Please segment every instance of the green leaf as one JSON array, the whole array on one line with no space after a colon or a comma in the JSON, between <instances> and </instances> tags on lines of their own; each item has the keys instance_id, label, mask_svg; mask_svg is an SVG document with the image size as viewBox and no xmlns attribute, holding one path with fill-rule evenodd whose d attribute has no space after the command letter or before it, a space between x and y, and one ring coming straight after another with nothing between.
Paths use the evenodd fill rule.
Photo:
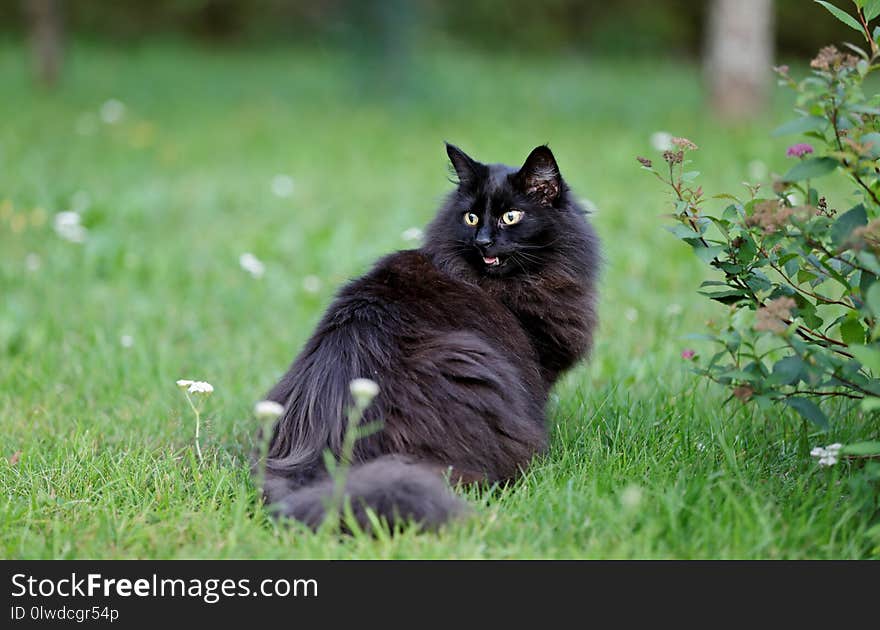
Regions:
<instances>
[{"instance_id":1,"label":"green leaf","mask_svg":"<svg viewBox=\"0 0 880 630\"><path fill-rule=\"evenodd\" d=\"M805 116L785 123L772 132L772 136L779 136L803 133L810 131L823 131L829 123L825 118L818 116Z\"/></svg>"},{"instance_id":2,"label":"green leaf","mask_svg":"<svg viewBox=\"0 0 880 630\"><path fill-rule=\"evenodd\" d=\"M875 316L880 316L880 282L875 282L869 287L867 292L864 297L865 301Z\"/></svg>"},{"instance_id":3,"label":"green leaf","mask_svg":"<svg viewBox=\"0 0 880 630\"><path fill-rule=\"evenodd\" d=\"M861 251L856 253L856 258L859 263L870 271L871 271L873 276L880 276L880 263L878 263L877 258L871 253L865 251ZM862 290L863 295L867 294L866 290L864 287Z\"/></svg>"},{"instance_id":4,"label":"green leaf","mask_svg":"<svg viewBox=\"0 0 880 630\"><path fill-rule=\"evenodd\" d=\"M851 112L860 113L876 116L880 116L880 108L868 106L868 105L857 104L847 106L847 110Z\"/></svg>"},{"instance_id":5,"label":"green leaf","mask_svg":"<svg viewBox=\"0 0 880 630\"><path fill-rule=\"evenodd\" d=\"M872 132L861 136L859 142L868 146L867 153L873 159L880 157L880 133Z\"/></svg>"},{"instance_id":6,"label":"green leaf","mask_svg":"<svg viewBox=\"0 0 880 630\"><path fill-rule=\"evenodd\" d=\"M785 404L795 410L804 418L826 431L829 427L828 421L824 413L815 403L805 398L794 397L785 399Z\"/></svg>"},{"instance_id":7,"label":"green leaf","mask_svg":"<svg viewBox=\"0 0 880 630\"><path fill-rule=\"evenodd\" d=\"M745 291L737 289L731 289L733 290L721 291L712 293L701 291L697 292L699 293L710 298L710 299L718 301L722 303L729 304L735 303L745 299L746 295Z\"/></svg>"},{"instance_id":8,"label":"green leaf","mask_svg":"<svg viewBox=\"0 0 880 630\"><path fill-rule=\"evenodd\" d=\"M733 222L741 218L742 214L735 204L731 204L726 207L722 213L722 219Z\"/></svg>"},{"instance_id":9,"label":"green leaf","mask_svg":"<svg viewBox=\"0 0 880 630\"><path fill-rule=\"evenodd\" d=\"M710 263L723 253L723 248L719 246L704 247L701 243L694 245L694 251L698 258L705 263Z\"/></svg>"},{"instance_id":10,"label":"green leaf","mask_svg":"<svg viewBox=\"0 0 880 630\"><path fill-rule=\"evenodd\" d=\"M874 347L862 345L851 345L849 351L862 365L876 375L880 375L880 350Z\"/></svg>"},{"instance_id":11,"label":"green leaf","mask_svg":"<svg viewBox=\"0 0 880 630\"><path fill-rule=\"evenodd\" d=\"M860 406L863 411L867 412L871 412L880 409L880 397L870 397L863 399Z\"/></svg>"},{"instance_id":12,"label":"green leaf","mask_svg":"<svg viewBox=\"0 0 880 630\"><path fill-rule=\"evenodd\" d=\"M865 455L869 456L874 455L880 455L880 441L864 441L845 445L842 447L840 453L848 455Z\"/></svg>"},{"instance_id":13,"label":"green leaf","mask_svg":"<svg viewBox=\"0 0 880 630\"><path fill-rule=\"evenodd\" d=\"M836 247L842 247L844 243L848 240L853 230L867 224L867 213L864 205L859 204L837 218L831 229L831 235L832 241Z\"/></svg>"},{"instance_id":14,"label":"green leaf","mask_svg":"<svg viewBox=\"0 0 880 630\"><path fill-rule=\"evenodd\" d=\"M797 279L798 283L809 283L817 279L818 276L814 273L805 269L798 269L797 274Z\"/></svg>"},{"instance_id":15,"label":"green leaf","mask_svg":"<svg viewBox=\"0 0 880 630\"><path fill-rule=\"evenodd\" d=\"M837 168L838 163L835 159L827 157L819 157L802 160L786 173L782 180L789 182L795 182L828 174Z\"/></svg>"},{"instance_id":16,"label":"green leaf","mask_svg":"<svg viewBox=\"0 0 880 630\"><path fill-rule=\"evenodd\" d=\"M774 363L772 375L769 379L770 383L776 385L791 385L796 383L801 380L805 365L802 359L798 356L788 356Z\"/></svg>"},{"instance_id":17,"label":"green leaf","mask_svg":"<svg viewBox=\"0 0 880 630\"><path fill-rule=\"evenodd\" d=\"M825 8L836 18L843 23L849 26L860 33L862 32L862 28L858 21L850 15L841 9L823 0L813 0L817 3L821 5Z\"/></svg>"},{"instance_id":18,"label":"green leaf","mask_svg":"<svg viewBox=\"0 0 880 630\"><path fill-rule=\"evenodd\" d=\"M840 331L842 339L847 345L856 344L863 344L865 341L865 331L861 324L857 319L847 318L840 324Z\"/></svg>"},{"instance_id":19,"label":"green leaf","mask_svg":"<svg viewBox=\"0 0 880 630\"><path fill-rule=\"evenodd\" d=\"M664 228L682 240L689 241L694 240L699 242L700 234L696 232L690 227L682 223L678 223L671 226L667 226Z\"/></svg>"},{"instance_id":20,"label":"green leaf","mask_svg":"<svg viewBox=\"0 0 880 630\"><path fill-rule=\"evenodd\" d=\"M865 19L869 22L880 15L880 0L867 0L864 4L864 8L863 8Z\"/></svg>"}]
</instances>

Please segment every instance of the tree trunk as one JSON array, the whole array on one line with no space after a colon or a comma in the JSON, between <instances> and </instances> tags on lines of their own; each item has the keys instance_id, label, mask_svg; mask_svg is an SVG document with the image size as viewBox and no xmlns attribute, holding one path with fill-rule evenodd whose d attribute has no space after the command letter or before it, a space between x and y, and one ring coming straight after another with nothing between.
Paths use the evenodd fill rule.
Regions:
<instances>
[{"instance_id":1,"label":"tree trunk","mask_svg":"<svg viewBox=\"0 0 880 630\"><path fill-rule=\"evenodd\" d=\"M773 59L773 11L772 0L712 0L709 12L704 66L713 108L720 116L730 119L741 119L753 116L762 110L767 105Z\"/></svg>"},{"instance_id":2,"label":"tree trunk","mask_svg":"<svg viewBox=\"0 0 880 630\"><path fill-rule=\"evenodd\" d=\"M57 82L63 59L63 23L60 4L59 0L25 0L25 9L29 26L29 35L34 67L38 80L46 86L51 87Z\"/></svg>"}]
</instances>

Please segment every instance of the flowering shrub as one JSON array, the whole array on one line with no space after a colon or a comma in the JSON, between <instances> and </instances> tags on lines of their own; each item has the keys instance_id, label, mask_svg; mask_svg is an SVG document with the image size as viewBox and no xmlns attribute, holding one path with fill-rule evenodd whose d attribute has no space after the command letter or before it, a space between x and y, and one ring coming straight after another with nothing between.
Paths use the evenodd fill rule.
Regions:
<instances>
[{"instance_id":1,"label":"flowering shrub","mask_svg":"<svg viewBox=\"0 0 880 630\"><path fill-rule=\"evenodd\" d=\"M844 52L829 45L812 60L810 76L797 81L786 66L775 68L782 84L796 91L797 118L777 129L777 135L800 134L805 140L787 148L794 165L770 186L751 185L743 198L728 194L713 196L730 202L719 214L707 212L705 192L695 182L699 173L688 168L696 144L684 138L672 138L672 147L662 153L662 162L639 157L638 161L672 190L675 222L669 229L717 273L717 278L702 283L700 294L729 306L728 322L708 335L717 350L711 356L693 363L695 371L729 389L732 397L766 409L781 402L820 428L827 428L830 398L870 413L880 408L880 166L880 94L865 94L865 78L880 67L880 26L871 26L880 13L880 1L855 0L856 12L853 16L827 3L820 4L863 36L865 49L847 43ZM818 188L822 176L846 179L857 196L851 201L829 200ZM872 451L861 445L860 455Z\"/></svg>"}]
</instances>

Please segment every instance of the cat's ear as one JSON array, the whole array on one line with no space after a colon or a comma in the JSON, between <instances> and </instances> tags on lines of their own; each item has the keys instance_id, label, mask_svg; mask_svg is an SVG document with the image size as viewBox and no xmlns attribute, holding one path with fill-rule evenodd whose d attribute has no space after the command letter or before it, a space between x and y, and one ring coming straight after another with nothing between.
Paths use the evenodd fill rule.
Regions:
<instances>
[{"instance_id":1,"label":"cat's ear","mask_svg":"<svg viewBox=\"0 0 880 630\"><path fill-rule=\"evenodd\" d=\"M470 157L459 148L447 142L446 145L447 154L458 178L458 182L465 185L470 184L477 180L480 176L484 166Z\"/></svg>"},{"instance_id":2,"label":"cat's ear","mask_svg":"<svg viewBox=\"0 0 880 630\"><path fill-rule=\"evenodd\" d=\"M535 199L543 205L552 206L559 197L562 189L562 180L556 160L548 146L542 145L532 151L519 171L515 174L514 179L523 193Z\"/></svg>"}]
</instances>

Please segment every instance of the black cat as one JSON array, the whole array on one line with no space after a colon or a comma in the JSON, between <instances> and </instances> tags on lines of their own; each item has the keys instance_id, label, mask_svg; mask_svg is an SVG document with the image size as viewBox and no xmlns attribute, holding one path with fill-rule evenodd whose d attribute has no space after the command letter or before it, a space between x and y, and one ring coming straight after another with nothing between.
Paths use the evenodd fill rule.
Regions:
<instances>
[{"instance_id":1,"label":"black cat","mask_svg":"<svg viewBox=\"0 0 880 630\"><path fill-rule=\"evenodd\" d=\"M600 258L598 238L561 176L553 154L546 145L535 148L520 169L476 162L455 146L446 146L459 183L427 230L423 248L398 252L381 259L369 273L343 287L299 356L267 397L284 405L284 412L274 427L265 464L265 497L280 513L315 527L322 523L334 487L321 454L328 450L339 458L352 399L348 385L354 378L370 378L381 390L364 415L364 422L381 421L381 430L357 442L344 492L360 525L369 528L365 507L391 522L413 520L431 529L463 511L465 504L452 493L446 481L470 483L506 481L515 478L548 443L544 407L549 390L560 374L589 353L596 321L596 281Z\"/></svg>"}]
</instances>

